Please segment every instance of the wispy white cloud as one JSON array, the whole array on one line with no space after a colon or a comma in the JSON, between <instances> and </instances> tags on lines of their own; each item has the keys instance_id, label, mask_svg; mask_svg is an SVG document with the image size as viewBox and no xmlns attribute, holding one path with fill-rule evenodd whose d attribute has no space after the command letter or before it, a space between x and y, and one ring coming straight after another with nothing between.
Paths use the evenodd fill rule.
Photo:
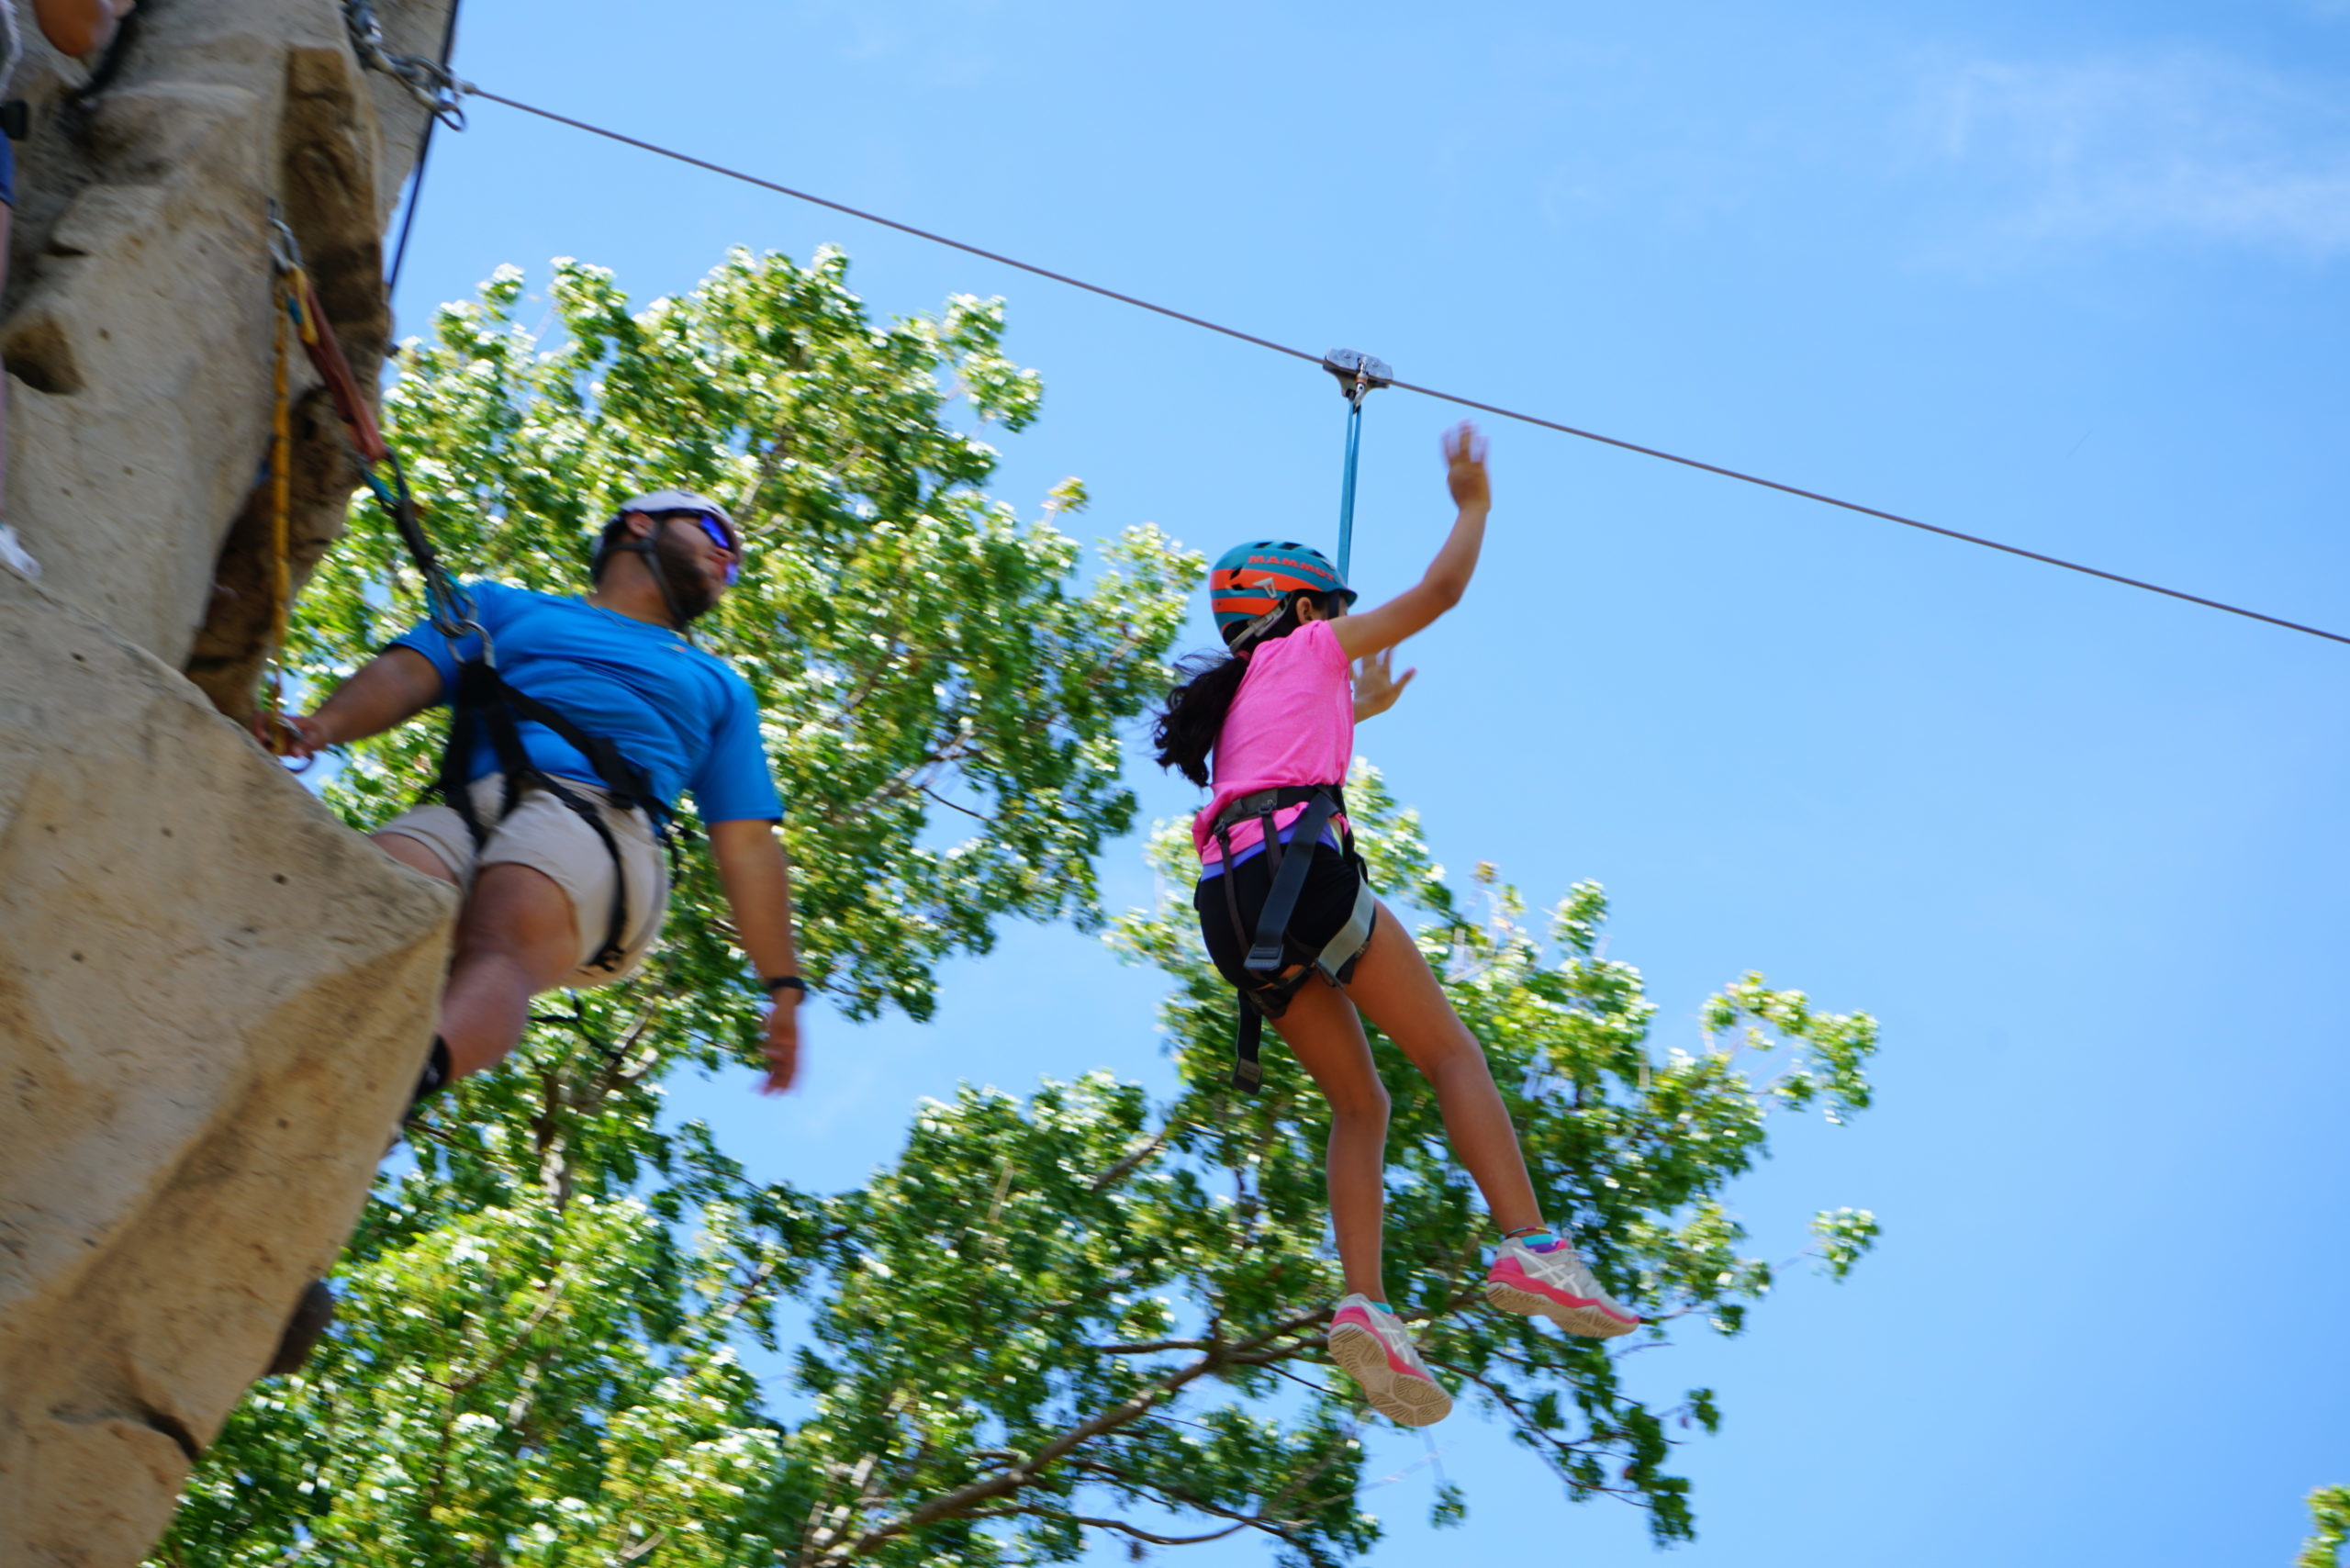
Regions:
<instances>
[{"instance_id":1,"label":"wispy white cloud","mask_svg":"<svg viewBox=\"0 0 2350 1568\"><path fill-rule=\"evenodd\" d=\"M2056 241L2120 238L2192 237L2325 259L2350 254L2350 81L2298 74L2203 52L2175 53L2062 63L1975 61L1941 73L1929 95L1929 140L1939 162L1976 177L1994 204L1993 228L2007 237ZM2349 13L2350 0L2311 0Z\"/></svg>"}]
</instances>

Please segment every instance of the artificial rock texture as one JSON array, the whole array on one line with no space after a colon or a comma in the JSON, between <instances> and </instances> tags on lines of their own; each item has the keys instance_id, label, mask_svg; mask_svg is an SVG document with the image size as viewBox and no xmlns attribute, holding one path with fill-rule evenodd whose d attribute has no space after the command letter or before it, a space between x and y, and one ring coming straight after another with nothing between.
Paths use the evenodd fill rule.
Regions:
<instances>
[{"instance_id":1,"label":"artificial rock texture","mask_svg":"<svg viewBox=\"0 0 2350 1568\"><path fill-rule=\"evenodd\" d=\"M399 84L357 62L334 0L145 0L102 90L77 93L89 73L35 43L12 91L32 103L33 133L19 150L19 191L0 353L10 375L8 516L55 589L202 684L224 710L241 715L250 701L268 618L261 475L271 427L274 308L266 216L274 198L297 236L327 313L362 385L373 386L391 342L388 307L381 283L383 226L422 135L423 111ZM356 482L330 405L297 354L293 543L298 578L341 533L345 500ZM435 54L446 0L378 7L396 50Z\"/></svg>"},{"instance_id":2,"label":"artificial rock texture","mask_svg":"<svg viewBox=\"0 0 2350 1568\"><path fill-rule=\"evenodd\" d=\"M1 353L10 374L7 518L45 571L37 584L0 566L0 1556L5 1568L131 1568L162 1531L189 1469L266 1363L304 1283L328 1271L357 1213L429 1044L453 899L342 826L229 717L248 707L267 610L253 498L270 426L273 308L265 212L280 201L360 380L372 386L390 336L379 276L381 228L416 149L423 113L395 83L359 67L331 0L142 0L133 31L100 80L34 42L12 91L31 100L34 132L19 148L18 196ZM303 568L338 536L351 475L332 419L298 364L295 539ZM394 49L430 56L440 39L445 0L380 7Z\"/></svg>"},{"instance_id":3,"label":"artificial rock texture","mask_svg":"<svg viewBox=\"0 0 2350 1568\"><path fill-rule=\"evenodd\" d=\"M187 1469L270 1356L301 1287L327 1271L362 1203L421 1062L444 955L445 890L400 869L330 813L177 673L14 573L0 576L0 1564L135 1564L165 1524Z\"/></svg>"}]
</instances>

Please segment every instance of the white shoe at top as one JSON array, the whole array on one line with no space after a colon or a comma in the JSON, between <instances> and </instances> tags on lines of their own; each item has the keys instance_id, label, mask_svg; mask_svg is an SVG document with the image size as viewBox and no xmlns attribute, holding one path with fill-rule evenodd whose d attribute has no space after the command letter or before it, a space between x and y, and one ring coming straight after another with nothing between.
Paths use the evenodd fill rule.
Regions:
<instances>
[{"instance_id":1,"label":"white shoe at top","mask_svg":"<svg viewBox=\"0 0 2350 1568\"><path fill-rule=\"evenodd\" d=\"M1569 1241L1560 1237L1544 1251L1517 1238L1505 1240L1487 1275L1485 1289L1489 1301L1503 1311L1547 1317L1572 1335L1609 1338L1631 1332L1642 1319L1616 1302L1600 1286Z\"/></svg>"},{"instance_id":2,"label":"white shoe at top","mask_svg":"<svg viewBox=\"0 0 2350 1568\"><path fill-rule=\"evenodd\" d=\"M1390 1312L1357 1293L1339 1301L1326 1338L1332 1358L1359 1383L1371 1406L1402 1425L1420 1428L1443 1419L1452 1409L1451 1396L1434 1378L1419 1356L1402 1323Z\"/></svg>"}]
</instances>

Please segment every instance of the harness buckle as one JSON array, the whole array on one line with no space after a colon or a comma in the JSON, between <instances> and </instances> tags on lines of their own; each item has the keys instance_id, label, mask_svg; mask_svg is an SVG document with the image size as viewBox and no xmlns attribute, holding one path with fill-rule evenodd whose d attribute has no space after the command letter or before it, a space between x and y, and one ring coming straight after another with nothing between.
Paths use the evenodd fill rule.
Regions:
<instances>
[{"instance_id":1,"label":"harness buckle","mask_svg":"<svg viewBox=\"0 0 2350 1568\"><path fill-rule=\"evenodd\" d=\"M1261 1016L1244 996L1238 1029L1235 1044L1235 1057L1231 1082L1236 1089L1253 1095L1260 1089L1264 1074L1259 1057L1262 1026Z\"/></svg>"}]
</instances>

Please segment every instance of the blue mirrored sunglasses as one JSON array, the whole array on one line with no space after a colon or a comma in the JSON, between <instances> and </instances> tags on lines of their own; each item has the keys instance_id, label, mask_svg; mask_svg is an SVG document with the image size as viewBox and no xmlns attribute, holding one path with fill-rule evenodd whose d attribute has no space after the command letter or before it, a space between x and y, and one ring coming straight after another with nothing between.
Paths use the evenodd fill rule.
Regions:
<instances>
[{"instance_id":1,"label":"blue mirrored sunglasses","mask_svg":"<svg viewBox=\"0 0 2350 1568\"><path fill-rule=\"evenodd\" d=\"M712 543L728 554L724 580L728 587L735 585L739 577L741 552L739 545L725 526L711 513L699 510L677 510L662 513L663 519L678 518L691 519Z\"/></svg>"}]
</instances>

